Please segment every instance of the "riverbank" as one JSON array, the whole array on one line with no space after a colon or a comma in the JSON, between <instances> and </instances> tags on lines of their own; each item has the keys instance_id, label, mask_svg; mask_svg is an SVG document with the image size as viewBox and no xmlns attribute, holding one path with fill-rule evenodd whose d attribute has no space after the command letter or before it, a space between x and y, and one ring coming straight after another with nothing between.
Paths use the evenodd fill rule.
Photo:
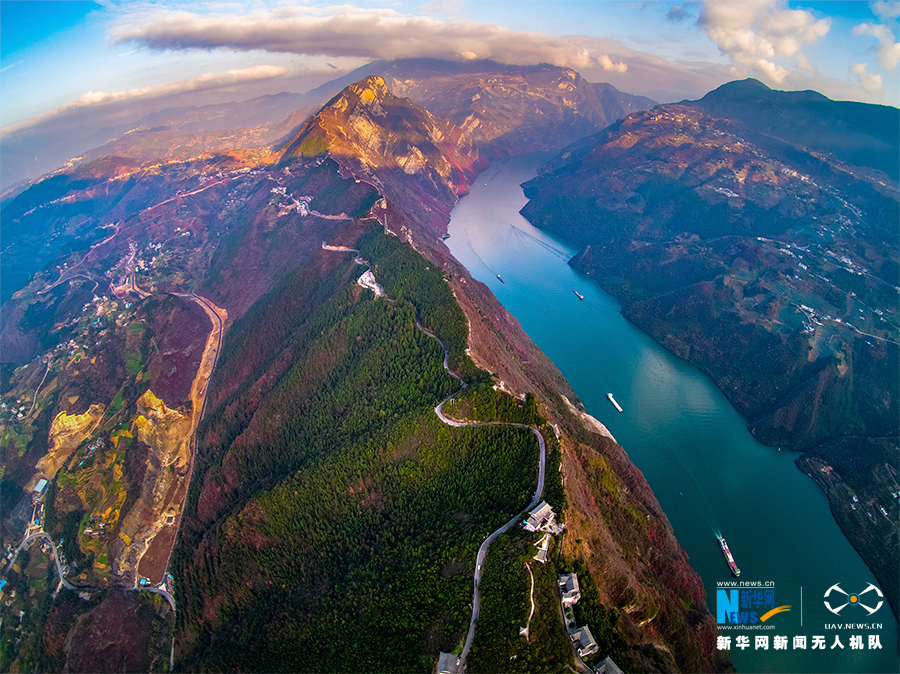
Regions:
<instances>
[{"instance_id":1,"label":"riverbank","mask_svg":"<svg viewBox=\"0 0 900 674\"><path fill-rule=\"evenodd\" d=\"M725 535L743 572L741 580L774 584L778 604L793 604L794 610L772 619L780 633L808 638L821 634L834 620L821 601L822 594L840 578L858 588L877 582L835 523L821 489L795 468L792 453L763 446L748 433L745 418L738 414L706 375L673 355L625 320L616 301L567 263L578 250L563 241L537 230L517 214L525 200L519 184L533 175L541 160L515 159L492 166L454 210L447 242L455 256L494 293L527 333L565 375L587 411L607 427L647 479L690 560L703 578L708 605L715 612L718 583L734 581L716 542L715 530ZM879 614L881 650L856 652L745 650L732 653L738 671L827 672L887 672L896 667L896 621L884 607ZM576 470L565 478L568 491L595 478L579 473L590 457L571 445L572 458L563 462ZM625 411L616 413L605 396L612 390ZM591 500L580 494L579 510L592 508ZM809 550L829 551L810 559ZM582 301L572 294L573 287L586 297ZM529 358L511 349L517 360ZM803 625L799 617L803 591Z\"/></svg>"},{"instance_id":2,"label":"riverbank","mask_svg":"<svg viewBox=\"0 0 900 674\"><path fill-rule=\"evenodd\" d=\"M442 268L469 324L468 352L476 364L497 376L498 384L518 394L532 391L541 404L540 413L560 427L563 469L567 494L591 496L580 508L570 507L566 517L581 520L584 537L566 536L572 557L586 561L607 605L624 607L615 629L628 645L628 658L633 669L652 670L712 671L730 666L729 654L715 654L715 621L708 610L703 585L674 536L672 528L640 470L636 469L622 449L606 436L589 431L561 398L579 400L564 376L543 351L538 348L513 315L498 300L496 287L512 285L504 272L502 285L493 272L490 287L476 280L457 259L451 221L451 238L446 241L456 257L451 257L440 239L420 236L406 224L403 215L386 204L377 215L387 229L413 241L414 247ZM603 485L594 471L607 471L614 493L592 495L595 485ZM591 473L576 468L584 461L591 461ZM579 302L570 287L565 291L569 302ZM473 192L483 190L480 184L473 187ZM523 276L515 272L517 284Z\"/></svg>"}]
</instances>

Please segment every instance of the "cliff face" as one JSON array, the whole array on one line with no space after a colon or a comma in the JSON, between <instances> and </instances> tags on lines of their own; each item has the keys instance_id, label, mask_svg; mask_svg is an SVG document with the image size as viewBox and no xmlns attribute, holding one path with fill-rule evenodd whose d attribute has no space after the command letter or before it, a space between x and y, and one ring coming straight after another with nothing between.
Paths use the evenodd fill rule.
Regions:
<instances>
[{"instance_id":1,"label":"cliff face","mask_svg":"<svg viewBox=\"0 0 900 674\"><path fill-rule=\"evenodd\" d=\"M556 150L580 138L598 131L620 117L635 111L649 108L656 104L650 99L621 92L606 83L590 84L574 70L545 64L534 66L518 66L501 64L488 60L454 63L429 59L404 59L366 67L382 76L391 90L398 96L404 96L438 116L457 125L473 138L482 154L490 159L537 151Z\"/></svg>"},{"instance_id":2,"label":"cliff face","mask_svg":"<svg viewBox=\"0 0 900 674\"><path fill-rule=\"evenodd\" d=\"M455 125L439 118L408 100L396 97L389 91L383 78L372 76L348 87L306 123L286 145L281 161L283 167L295 162L319 161L328 156L340 166L342 174L373 185L387 197L399 205L408 205L411 212L438 232L445 226L451 206L461 194L465 194L478 171L485 166L469 135Z\"/></svg>"},{"instance_id":3,"label":"cliff face","mask_svg":"<svg viewBox=\"0 0 900 674\"><path fill-rule=\"evenodd\" d=\"M763 442L814 451L825 472L834 469L845 487L872 499L898 510L885 479L851 469L861 463L883 463L882 438L896 448L900 414L898 330L898 199L883 152L897 146L897 109L853 103L860 124L844 134L850 119L845 105L811 92L773 92L757 82L729 84L698 102L663 106L628 117L594 136L569 146L524 187L530 199L522 213L537 225L561 234L585 247L570 263L591 275L620 300L625 315L667 347L707 372L750 422L750 428ZM832 505L856 524L843 527L897 603L897 571L877 560L887 548L896 560L897 538L892 522L848 512L851 500L823 483L834 499ZM874 152L856 152L856 142Z\"/></svg>"}]
</instances>

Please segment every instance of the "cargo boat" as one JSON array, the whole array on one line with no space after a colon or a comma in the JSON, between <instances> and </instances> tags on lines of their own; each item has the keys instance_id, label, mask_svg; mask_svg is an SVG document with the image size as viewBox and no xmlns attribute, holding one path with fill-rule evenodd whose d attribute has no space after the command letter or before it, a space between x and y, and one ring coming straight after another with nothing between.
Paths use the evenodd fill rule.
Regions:
<instances>
[{"instance_id":1,"label":"cargo boat","mask_svg":"<svg viewBox=\"0 0 900 674\"><path fill-rule=\"evenodd\" d=\"M619 413L623 412L623 409L615 399L612 393L607 393L607 397L611 403L616 409Z\"/></svg>"},{"instance_id":2,"label":"cargo boat","mask_svg":"<svg viewBox=\"0 0 900 674\"><path fill-rule=\"evenodd\" d=\"M736 565L735 561L730 551L724 538L722 537L717 537L721 547L724 555L734 576L740 576L740 571Z\"/></svg>"},{"instance_id":3,"label":"cargo boat","mask_svg":"<svg viewBox=\"0 0 900 674\"><path fill-rule=\"evenodd\" d=\"M576 290L573 290L574 294L580 299L583 300L584 298L585 297Z\"/></svg>"},{"instance_id":4,"label":"cargo boat","mask_svg":"<svg viewBox=\"0 0 900 674\"><path fill-rule=\"evenodd\" d=\"M505 282L499 274L497 274L498 281L499 279L501 283L505 283Z\"/></svg>"}]
</instances>

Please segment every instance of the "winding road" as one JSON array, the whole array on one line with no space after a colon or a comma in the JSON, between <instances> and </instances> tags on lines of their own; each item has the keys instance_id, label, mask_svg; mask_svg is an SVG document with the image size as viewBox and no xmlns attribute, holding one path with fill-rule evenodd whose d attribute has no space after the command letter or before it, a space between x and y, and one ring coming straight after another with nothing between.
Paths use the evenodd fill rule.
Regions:
<instances>
[{"instance_id":1,"label":"winding road","mask_svg":"<svg viewBox=\"0 0 900 674\"><path fill-rule=\"evenodd\" d=\"M205 298L194 293L178 294L181 298L193 300L204 309L210 320L213 327L207 342L195 380L192 386L192 390L197 387L196 378L200 377L204 362L212 353L212 361L205 383L198 388L198 394L203 396L199 412L192 421L190 464L187 476L187 485L189 486L193 478L197 448L197 434L206 409L208 398L208 387L219 358L224 334L224 322L221 315L226 311ZM179 513L176 533L172 541L161 582L164 583L168 573L172 554L180 532L183 512ZM174 599L166 592L160 592L165 595L175 611ZM210 343L212 335L217 332L215 347Z\"/></svg>"},{"instance_id":2,"label":"winding road","mask_svg":"<svg viewBox=\"0 0 900 674\"><path fill-rule=\"evenodd\" d=\"M468 632L458 665L459 671L464 671L466 660L474 639L475 629L480 611L480 592L479 587L482 574L482 569L488 549L492 541L520 520L522 513L518 513L485 539L479 549L476 558L476 567L473 580L473 591L472 615ZM433 410L443 423L455 427L501 425L530 430L538 440L539 446L538 482L534 496L524 512L533 509L540 501L544 489L546 462L546 447L544 439L536 427L518 423L496 422L460 422L444 415L441 408L448 401L457 395L458 391L439 403ZM465 387L466 383L448 368L449 352L442 342L433 334L426 330L417 321L417 326L422 332L438 341L445 353L444 368Z\"/></svg>"},{"instance_id":3,"label":"winding road","mask_svg":"<svg viewBox=\"0 0 900 674\"><path fill-rule=\"evenodd\" d=\"M16 548L12 558L4 570L4 575L8 574L20 552L34 540L42 538L50 545L59 580L59 584L56 593L61 586L69 590L95 592L105 589L99 587L75 586L65 580L56 546L48 534L44 532L38 532L25 537ZM173 611L175 610L175 599L164 587L152 586L140 586L132 588L111 587L106 589L129 591L145 591L162 595L170 605Z\"/></svg>"},{"instance_id":4,"label":"winding road","mask_svg":"<svg viewBox=\"0 0 900 674\"><path fill-rule=\"evenodd\" d=\"M465 662L474 638L475 628L480 611L480 594L479 587L482 574L482 569L488 549L492 541L520 520L522 513L518 513L487 537L479 548L476 558L476 566L473 579L473 607L470 625L462 652L458 662L458 671L465 671ZM536 427L518 423L496 422L461 422L444 415L441 408L448 401L457 395L460 390L446 398L434 407L434 412L443 423L453 427L504 425L532 431L539 442L538 481L535 493L530 503L523 512L530 510L540 502L544 487L546 462L546 447L544 439ZM449 351L440 339L416 321L416 327L425 334L438 342L444 351L443 367L449 374L460 382L463 389L468 385L449 368ZM358 250L345 247L331 246L322 241L322 249L338 252L356 252L356 264L360 263Z\"/></svg>"},{"instance_id":5,"label":"winding road","mask_svg":"<svg viewBox=\"0 0 900 674\"><path fill-rule=\"evenodd\" d=\"M19 553L35 539L42 538L48 542L51 548L56 566L58 576L60 580L60 584L68 589L79 589L67 582L64 578L56 547L49 535L43 532L38 532L25 537L20 543L15 550L12 558L4 571L4 575L9 573Z\"/></svg>"}]
</instances>

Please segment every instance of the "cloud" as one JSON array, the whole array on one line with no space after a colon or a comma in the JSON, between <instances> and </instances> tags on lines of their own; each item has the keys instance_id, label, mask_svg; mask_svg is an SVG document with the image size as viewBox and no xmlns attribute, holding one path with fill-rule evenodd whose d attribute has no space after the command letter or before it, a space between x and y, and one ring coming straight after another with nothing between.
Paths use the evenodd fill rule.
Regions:
<instances>
[{"instance_id":1,"label":"cloud","mask_svg":"<svg viewBox=\"0 0 900 674\"><path fill-rule=\"evenodd\" d=\"M807 71L812 72L817 72L808 59L801 51L796 54L796 62L799 69Z\"/></svg>"},{"instance_id":2,"label":"cloud","mask_svg":"<svg viewBox=\"0 0 900 674\"><path fill-rule=\"evenodd\" d=\"M30 118L22 122L5 127L1 130L4 134L17 132L56 118L87 108L154 98L165 97L188 92L195 92L226 87L255 80L268 79L285 75L289 70L283 66L262 65L236 70L231 70L219 73L208 73L195 77L153 87L146 87L117 92L101 92L87 91L81 97L47 112Z\"/></svg>"},{"instance_id":3,"label":"cloud","mask_svg":"<svg viewBox=\"0 0 900 674\"><path fill-rule=\"evenodd\" d=\"M392 10L359 9L343 6L325 11L295 7L253 12L244 15L200 14L185 11L163 10L127 17L113 31L114 42L132 42L156 49L212 49L223 48L244 51L255 50L313 56L350 57L391 60L400 58L429 57L449 60L490 59L509 64L526 65L544 62L578 69L590 67L605 55L590 52L579 45L573 38L550 36L534 32L515 31L490 24L467 21L445 21L432 17L400 14ZM623 62L609 66L614 69L627 67Z\"/></svg>"},{"instance_id":4,"label":"cloud","mask_svg":"<svg viewBox=\"0 0 900 674\"><path fill-rule=\"evenodd\" d=\"M900 0L873 0L869 2L870 8L875 15L882 19L892 19L900 17Z\"/></svg>"},{"instance_id":5,"label":"cloud","mask_svg":"<svg viewBox=\"0 0 900 674\"><path fill-rule=\"evenodd\" d=\"M850 73L857 75L863 87L868 91L873 92L882 90L882 79L881 75L875 75L867 72L867 64L862 63L853 65L849 69Z\"/></svg>"},{"instance_id":6,"label":"cloud","mask_svg":"<svg viewBox=\"0 0 900 674\"><path fill-rule=\"evenodd\" d=\"M829 32L832 23L826 19L817 19L809 10L787 9L784 0L704 0L699 22L722 52L738 63L752 67L769 79L779 84L791 74L789 70L775 63L774 58L795 56L804 45L817 41Z\"/></svg>"},{"instance_id":7,"label":"cloud","mask_svg":"<svg viewBox=\"0 0 900 674\"><path fill-rule=\"evenodd\" d=\"M897 69L900 62L900 43L895 42L894 34L887 26L879 24L873 24L865 23L855 26L852 30L853 35L872 35L879 41L880 47L877 51L877 57L880 64L887 70L893 70Z\"/></svg>"},{"instance_id":8,"label":"cloud","mask_svg":"<svg viewBox=\"0 0 900 674\"><path fill-rule=\"evenodd\" d=\"M672 6L666 14L665 19L672 23L680 23L689 19L690 15L682 6Z\"/></svg>"},{"instance_id":9,"label":"cloud","mask_svg":"<svg viewBox=\"0 0 900 674\"><path fill-rule=\"evenodd\" d=\"M20 60L16 62L2 68L0 68L0 73L4 72L14 67L23 63L24 63L24 60Z\"/></svg>"},{"instance_id":10,"label":"cloud","mask_svg":"<svg viewBox=\"0 0 900 674\"><path fill-rule=\"evenodd\" d=\"M604 71L612 71L622 73L626 72L628 68L625 62L614 63L610 57L604 54L599 57L598 62Z\"/></svg>"},{"instance_id":11,"label":"cloud","mask_svg":"<svg viewBox=\"0 0 900 674\"><path fill-rule=\"evenodd\" d=\"M762 73L770 80L777 84L782 84L790 72L786 69L770 61L763 59L758 59L753 65L755 69Z\"/></svg>"}]
</instances>

